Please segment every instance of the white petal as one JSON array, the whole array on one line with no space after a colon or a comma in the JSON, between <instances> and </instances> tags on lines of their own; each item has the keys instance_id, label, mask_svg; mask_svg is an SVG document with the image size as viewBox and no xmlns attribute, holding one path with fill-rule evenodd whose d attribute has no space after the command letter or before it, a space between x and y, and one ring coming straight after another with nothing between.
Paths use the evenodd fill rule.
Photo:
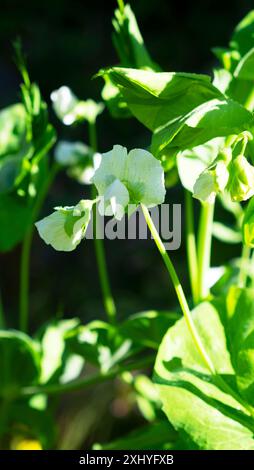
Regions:
<instances>
[{"instance_id":1,"label":"white petal","mask_svg":"<svg viewBox=\"0 0 254 470\"><path fill-rule=\"evenodd\" d=\"M127 155L127 149L119 145L115 145L112 150L106 153L102 154L101 161L99 168L97 169L93 178L93 182L97 189L100 196L103 196L108 186L116 179L123 181L125 177L125 171Z\"/></svg>"},{"instance_id":2,"label":"white petal","mask_svg":"<svg viewBox=\"0 0 254 470\"><path fill-rule=\"evenodd\" d=\"M42 239L48 244L58 251L73 251L85 235L86 230L90 219L92 205L92 201L79 201L81 202L74 207L57 208L55 212L41 220L35 224Z\"/></svg>"},{"instance_id":3,"label":"white petal","mask_svg":"<svg viewBox=\"0 0 254 470\"><path fill-rule=\"evenodd\" d=\"M162 203L165 199L164 172L160 162L148 151L141 149L134 149L129 152L127 159L126 172L126 179L131 201L135 203L142 203L148 207L152 207Z\"/></svg>"},{"instance_id":4,"label":"white petal","mask_svg":"<svg viewBox=\"0 0 254 470\"><path fill-rule=\"evenodd\" d=\"M126 207L129 201L129 195L128 191L123 183L116 179L107 189L104 196L101 200L99 204L99 212L103 215L111 216L113 215L116 219L121 220L125 212Z\"/></svg>"},{"instance_id":5,"label":"white petal","mask_svg":"<svg viewBox=\"0 0 254 470\"><path fill-rule=\"evenodd\" d=\"M72 124L75 119L73 115L73 111L78 103L78 100L69 87L63 86L56 90L51 93L51 99L53 103L53 107L55 112L59 119L63 121L67 125Z\"/></svg>"}]
</instances>

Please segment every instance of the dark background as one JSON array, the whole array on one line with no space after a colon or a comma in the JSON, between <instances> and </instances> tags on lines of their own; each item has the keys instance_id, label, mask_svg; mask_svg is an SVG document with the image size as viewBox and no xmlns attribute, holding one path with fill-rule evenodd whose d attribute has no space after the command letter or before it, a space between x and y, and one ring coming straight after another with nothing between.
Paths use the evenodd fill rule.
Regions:
<instances>
[{"instance_id":1,"label":"dark background","mask_svg":"<svg viewBox=\"0 0 254 470\"><path fill-rule=\"evenodd\" d=\"M29 0L23 1L0 0L0 109L18 100L20 79L13 61L12 42L17 36L21 37L28 59L30 75L40 86L43 95L48 104L51 91L63 85L69 85L76 95L82 99L93 98L99 100L102 83L101 79L91 80L92 76L102 67L118 63L111 41L111 18L117 2L111 1L44 0L40 2ZM165 71L185 71L210 73L216 61L211 51L212 46L226 46L234 26L254 6L254 2L247 0L216 1L212 0L189 2L185 5L181 1L158 0L130 1L137 18L148 49L152 57ZM83 322L104 316L99 287L92 241L83 242L75 252L70 254L58 253L49 247L36 235L32 251L31 280L30 322L32 331L59 312L66 317L79 316ZM175 298L172 288L168 284L167 274L156 250L150 241L107 241L106 248L113 292L120 317L145 309L174 308ZM99 151L109 150L116 142L129 148L149 145L150 135L136 120L113 121L107 111L98 119ZM1 288L4 305L7 310L9 326L16 327L18 315L18 295L20 246L12 252L0 256L1 270ZM87 194L87 187L83 187L60 174L50 192L42 214L48 214L55 205L72 204ZM58 137L88 141L87 128L85 124L72 129L62 126L50 110L51 120L57 129ZM238 247L225 245L214 242L213 265L238 254ZM189 290L184 242L181 249L172 254L188 294ZM182 191L179 186L168 192L168 202L182 202ZM120 418L119 424L114 424L113 435L130 426L129 421L123 423ZM106 396L108 387L104 387L103 392ZM101 438L97 431L96 440ZM101 439L108 439L104 433ZM184 241L184 223L182 233Z\"/></svg>"}]
</instances>

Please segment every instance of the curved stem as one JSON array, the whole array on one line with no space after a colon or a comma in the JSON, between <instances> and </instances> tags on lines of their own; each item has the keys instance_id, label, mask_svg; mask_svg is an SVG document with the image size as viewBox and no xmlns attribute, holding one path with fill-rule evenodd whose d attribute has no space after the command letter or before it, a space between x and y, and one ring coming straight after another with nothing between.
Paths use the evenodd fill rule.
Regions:
<instances>
[{"instance_id":1,"label":"curved stem","mask_svg":"<svg viewBox=\"0 0 254 470\"><path fill-rule=\"evenodd\" d=\"M141 205L145 219L156 244L159 251L162 257L174 286L186 323L195 345L199 353L210 372L214 376L217 383L224 391L234 397L245 409L253 418L254 412L251 406L247 403L232 389L216 371L212 361L206 351L192 318L185 295L174 267L169 257L157 231L154 225L148 210L145 206Z\"/></svg>"},{"instance_id":2,"label":"curved stem","mask_svg":"<svg viewBox=\"0 0 254 470\"><path fill-rule=\"evenodd\" d=\"M201 208L201 212L200 219L198 237L198 290L199 300L202 300L208 297L209 293L208 280L208 273L210 266L211 249L212 237L212 231L214 208L214 204L203 204Z\"/></svg>"},{"instance_id":3,"label":"curved stem","mask_svg":"<svg viewBox=\"0 0 254 470\"><path fill-rule=\"evenodd\" d=\"M196 244L196 240L194 226L193 200L191 193L185 189L185 206L186 228L186 239L187 253L189 274L192 294L194 304L198 304L198 266Z\"/></svg>"},{"instance_id":4,"label":"curved stem","mask_svg":"<svg viewBox=\"0 0 254 470\"><path fill-rule=\"evenodd\" d=\"M149 211L142 203L141 207L147 224L168 271L173 284L184 316L190 333L197 348L204 362L212 374L215 374L216 372L212 362L210 358L206 352L199 335L194 324L189 308L187 301L178 277L174 267L166 250L161 240L156 228L152 220Z\"/></svg>"},{"instance_id":5,"label":"curved stem","mask_svg":"<svg viewBox=\"0 0 254 470\"><path fill-rule=\"evenodd\" d=\"M241 258L241 262L239 274L239 287L245 288L244 287L246 286L246 282L248 277L248 272L247 267L246 265L250 257L251 249L251 248L245 245L243 245Z\"/></svg>"},{"instance_id":6,"label":"curved stem","mask_svg":"<svg viewBox=\"0 0 254 470\"><path fill-rule=\"evenodd\" d=\"M104 307L109 320L111 323L115 323L116 319L116 309L114 301L111 290L107 268L104 244L98 233L100 227L96 227L96 203L93 208L93 228L95 251L97 263L100 282L103 299ZM89 139L90 145L94 152L98 151L97 150L97 143L96 128L95 123L91 122L89 124ZM92 199L96 199L96 190L93 184L91 192L92 194Z\"/></svg>"},{"instance_id":7,"label":"curved stem","mask_svg":"<svg viewBox=\"0 0 254 470\"><path fill-rule=\"evenodd\" d=\"M43 385L27 387L23 388L21 392L21 396L29 396L40 393L44 393L48 395L52 395L78 391L93 385L96 385L103 382L111 380L125 372L128 371L140 370L154 363L154 356L149 356L135 362L121 366L116 367L112 370L107 373L103 374L97 374L87 378L72 381L65 384L61 384Z\"/></svg>"},{"instance_id":8,"label":"curved stem","mask_svg":"<svg viewBox=\"0 0 254 470\"><path fill-rule=\"evenodd\" d=\"M53 164L46 179L40 190L33 209L32 219L30 227L27 231L23 241L21 254L20 275L20 296L19 300L20 304L20 315L19 320L20 326L20 330L27 332L28 328L29 299L29 273L30 261L31 247L33 238L34 230L34 223L39 213L44 201L47 194L48 190L54 179L59 168L58 164Z\"/></svg>"}]
</instances>

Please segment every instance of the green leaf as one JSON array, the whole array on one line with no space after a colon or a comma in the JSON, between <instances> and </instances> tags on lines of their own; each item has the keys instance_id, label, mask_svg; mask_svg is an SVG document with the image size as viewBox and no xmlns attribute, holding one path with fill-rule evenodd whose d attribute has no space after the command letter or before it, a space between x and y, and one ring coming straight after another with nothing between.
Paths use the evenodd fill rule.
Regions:
<instances>
[{"instance_id":1,"label":"green leaf","mask_svg":"<svg viewBox=\"0 0 254 470\"><path fill-rule=\"evenodd\" d=\"M253 122L253 117L251 113L238 103L232 100L222 100L214 99L202 104L186 115L179 118L172 123L168 123L156 130L153 136L151 151L158 155L168 152L176 152L197 146L206 142L216 137L222 137L234 134L238 134L243 131L249 129Z\"/></svg>"},{"instance_id":2,"label":"green leaf","mask_svg":"<svg viewBox=\"0 0 254 470\"><path fill-rule=\"evenodd\" d=\"M238 64L234 72L234 76L239 79L242 80L254 80L254 48L251 49L245 54Z\"/></svg>"},{"instance_id":3,"label":"green leaf","mask_svg":"<svg viewBox=\"0 0 254 470\"><path fill-rule=\"evenodd\" d=\"M19 151L22 142L24 141L26 132L26 124L25 109L22 104L14 104L0 111L0 161L4 155L13 154Z\"/></svg>"},{"instance_id":4,"label":"green leaf","mask_svg":"<svg viewBox=\"0 0 254 470\"><path fill-rule=\"evenodd\" d=\"M17 189L23 191L20 195L15 192L13 192L6 194L0 194L0 224L1 228L0 233L0 251L6 251L10 250L18 243L22 240L28 228L33 222L33 216L34 206L36 202L36 198L26 195L28 181L24 181L24 191L22 185ZM46 157L40 161L38 168L37 169L36 178L33 184L37 194L40 190L43 183L48 174L48 163Z\"/></svg>"},{"instance_id":5,"label":"green leaf","mask_svg":"<svg viewBox=\"0 0 254 470\"><path fill-rule=\"evenodd\" d=\"M66 337L79 325L79 320L75 319L70 320L53 320L39 331L37 337L41 345L41 368L40 383L46 384L45 383L58 381L61 383L65 382L66 376L68 371L68 379L71 380L77 377L80 373L84 363L83 359L73 359L74 355L67 349ZM70 366L72 366L72 370L70 370Z\"/></svg>"},{"instance_id":6,"label":"green leaf","mask_svg":"<svg viewBox=\"0 0 254 470\"><path fill-rule=\"evenodd\" d=\"M68 345L72 351L84 357L87 361L100 367L102 373L106 372L119 363L131 355L136 353L140 348L133 346L131 339L122 337L118 332L117 328L107 323L100 321L94 321L86 325L79 327L74 333L69 336L68 341Z\"/></svg>"},{"instance_id":7,"label":"green leaf","mask_svg":"<svg viewBox=\"0 0 254 470\"><path fill-rule=\"evenodd\" d=\"M228 329L228 337L232 355L232 359L236 373L238 386L245 398L254 406L254 321L254 290L249 288L241 289L232 287L229 292L227 299Z\"/></svg>"},{"instance_id":8,"label":"green leaf","mask_svg":"<svg viewBox=\"0 0 254 470\"><path fill-rule=\"evenodd\" d=\"M131 316L120 325L119 330L120 334L127 338L129 338L134 342L143 346L155 349L157 349L160 343L162 338L166 332L169 326L174 324L179 317L176 313L164 311L147 311L138 313Z\"/></svg>"},{"instance_id":9,"label":"green leaf","mask_svg":"<svg viewBox=\"0 0 254 470\"><path fill-rule=\"evenodd\" d=\"M172 427L169 426L169 424L163 421L160 421L144 426L117 440L105 445L97 444L93 445L93 449L98 450L155 450L172 449L175 447L177 440L177 434Z\"/></svg>"},{"instance_id":10,"label":"green leaf","mask_svg":"<svg viewBox=\"0 0 254 470\"><path fill-rule=\"evenodd\" d=\"M200 104L212 99L222 97L221 93L210 83L210 79L207 75L202 75L183 73L168 73L164 72L158 73L151 71L115 67L107 70L102 70L99 74L110 78L119 89L134 116L152 131L168 122L170 122L189 112Z\"/></svg>"},{"instance_id":11,"label":"green leaf","mask_svg":"<svg viewBox=\"0 0 254 470\"><path fill-rule=\"evenodd\" d=\"M234 244L241 243L242 241L242 236L240 230L230 227L220 222L214 222L213 225L213 233L214 237L221 241L225 243Z\"/></svg>"},{"instance_id":12,"label":"green leaf","mask_svg":"<svg viewBox=\"0 0 254 470\"><path fill-rule=\"evenodd\" d=\"M125 8L115 10L115 16L112 22L114 30L113 37L112 35L113 42L122 66L126 67L143 68L147 67L153 69L159 68L152 60L146 48L134 14L130 6L128 4L123 7Z\"/></svg>"},{"instance_id":13,"label":"green leaf","mask_svg":"<svg viewBox=\"0 0 254 470\"><path fill-rule=\"evenodd\" d=\"M251 10L240 22L236 27L234 31L230 45L232 48L237 49L240 53L242 55L246 54L253 46L254 40L254 10Z\"/></svg>"},{"instance_id":14,"label":"green leaf","mask_svg":"<svg viewBox=\"0 0 254 470\"><path fill-rule=\"evenodd\" d=\"M8 397L16 396L22 387L30 385L38 382L40 371L40 357L38 344L28 336L20 332L13 330L0 330L0 366L1 372L0 391L0 395Z\"/></svg>"},{"instance_id":15,"label":"green leaf","mask_svg":"<svg viewBox=\"0 0 254 470\"><path fill-rule=\"evenodd\" d=\"M159 350L156 362L154 379L157 384L164 411L172 424L192 447L207 450L254 449L253 428L253 422L242 405L228 391L228 387L235 389L235 376L227 346L227 341L222 323L217 309L206 301L193 310L192 315L203 344L212 361L217 372L227 385L226 390L216 376L211 376L195 345L187 327L184 319L179 320L174 326L169 329L163 340Z\"/></svg>"}]
</instances>

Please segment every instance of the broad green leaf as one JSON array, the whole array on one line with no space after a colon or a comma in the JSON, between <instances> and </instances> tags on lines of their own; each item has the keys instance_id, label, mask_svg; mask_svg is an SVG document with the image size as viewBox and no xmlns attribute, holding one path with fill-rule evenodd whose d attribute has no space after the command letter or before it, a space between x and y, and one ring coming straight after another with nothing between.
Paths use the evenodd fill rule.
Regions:
<instances>
[{"instance_id":1,"label":"broad green leaf","mask_svg":"<svg viewBox=\"0 0 254 470\"><path fill-rule=\"evenodd\" d=\"M172 427L169 426L169 424L163 421L152 423L136 430L124 437L105 445L103 444L95 444L92 449L99 450L153 450L174 449L177 444L177 440L178 438L177 434Z\"/></svg>"},{"instance_id":2,"label":"broad green leaf","mask_svg":"<svg viewBox=\"0 0 254 470\"><path fill-rule=\"evenodd\" d=\"M0 391L0 395L9 397L16 396L22 387L30 385L38 382L40 371L40 357L38 344L25 334L14 330L0 330L0 368L1 372Z\"/></svg>"},{"instance_id":3,"label":"broad green leaf","mask_svg":"<svg viewBox=\"0 0 254 470\"><path fill-rule=\"evenodd\" d=\"M232 358L236 373L238 387L251 404L254 405L254 322L254 289L246 289L234 288L232 287L229 292L227 299L228 327L228 338L232 354Z\"/></svg>"},{"instance_id":4,"label":"broad green leaf","mask_svg":"<svg viewBox=\"0 0 254 470\"><path fill-rule=\"evenodd\" d=\"M240 231L235 228L230 227L220 222L214 222L213 224L213 228L212 233L213 231L213 236L224 243L234 244L241 243L242 241L242 236Z\"/></svg>"},{"instance_id":5,"label":"broad green leaf","mask_svg":"<svg viewBox=\"0 0 254 470\"><path fill-rule=\"evenodd\" d=\"M174 326L170 328L165 336L159 349L155 367L155 375L154 380L158 385L159 392L163 405L163 409L172 425L178 430L193 447L206 450L229 450L254 449L253 428L253 423L246 410L228 391L228 387L234 388L235 376L227 346L227 342L224 329L217 309L206 301L197 307L192 313L193 319L207 353L212 361L217 372L227 385L227 389L222 385L216 376L211 376L192 339L184 319L179 320Z\"/></svg>"},{"instance_id":6,"label":"broad green leaf","mask_svg":"<svg viewBox=\"0 0 254 470\"><path fill-rule=\"evenodd\" d=\"M249 129L253 123L253 118L251 113L238 103L232 100L222 100L214 99L202 104L186 115L176 120L172 123L167 123L163 126L155 131L153 135L151 151L158 155L171 152L176 152L197 146L206 142L216 137L222 137L234 134L238 134L243 131Z\"/></svg>"},{"instance_id":7,"label":"broad green leaf","mask_svg":"<svg viewBox=\"0 0 254 470\"><path fill-rule=\"evenodd\" d=\"M222 97L221 93L212 85L208 76L202 75L183 73L175 73L157 72L116 67L100 72L100 75L109 77L118 88L126 101L133 115L147 127L153 131L166 123L173 121L181 116L186 114L202 103L209 100Z\"/></svg>"},{"instance_id":8,"label":"broad green leaf","mask_svg":"<svg viewBox=\"0 0 254 470\"><path fill-rule=\"evenodd\" d=\"M234 76L239 79L242 80L254 80L254 47L249 51L248 51L240 61L237 66L234 72ZM253 45L254 43L254 35L253 37Z\"/></svg>"}]
</instances>

